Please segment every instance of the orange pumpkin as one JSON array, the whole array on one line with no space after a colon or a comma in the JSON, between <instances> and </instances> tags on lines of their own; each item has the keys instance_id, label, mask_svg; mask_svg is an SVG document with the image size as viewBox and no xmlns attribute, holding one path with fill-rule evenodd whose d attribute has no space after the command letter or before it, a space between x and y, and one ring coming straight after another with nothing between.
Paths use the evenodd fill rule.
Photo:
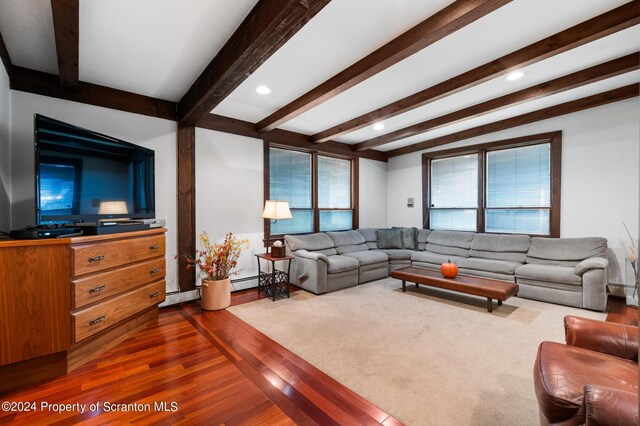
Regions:
<instances>
[{"instance_id":1,"label":"orange pumpkin","mask_svg":"<svg viewBox=\"0 0 640 426\"><path fill-rule=\"evenodd\" d=\"M453 278L457 275L458 271L458 268L456 264L451 262L449 259L448 262L442 264L441 267L441 271L442 275L446 278Z\"/></svg>"}]
</instances>

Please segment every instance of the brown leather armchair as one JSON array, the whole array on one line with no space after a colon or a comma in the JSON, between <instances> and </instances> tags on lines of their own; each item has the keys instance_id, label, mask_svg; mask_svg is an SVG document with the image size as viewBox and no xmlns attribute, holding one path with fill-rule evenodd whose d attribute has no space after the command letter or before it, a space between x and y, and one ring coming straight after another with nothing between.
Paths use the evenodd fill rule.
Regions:
<instances>
[{"instance_id":1,"label":"brown leather armchair","mask_svg":"<svg viewBox=\"0 0 640 426\"><path fill-rule=\"evenodd\" d=\"M624 325L570 316L564 318L566 344L551 342L540 343L534 368L535 390L539 405L541 424L578 425L638 425L638 328Z\"/></svg>"}]
</instances>

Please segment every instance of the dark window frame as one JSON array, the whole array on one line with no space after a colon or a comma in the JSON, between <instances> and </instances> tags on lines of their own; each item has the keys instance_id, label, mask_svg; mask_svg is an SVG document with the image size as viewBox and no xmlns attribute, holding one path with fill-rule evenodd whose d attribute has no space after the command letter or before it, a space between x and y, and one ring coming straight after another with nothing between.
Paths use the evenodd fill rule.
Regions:
<instances>
[{"instance_id":1,"label":"dark window frame","mask_svg":"<svg viewBox=\"0 0 640 426\"><path fill-rule=\"evenodd\" d=\"M330 154L320 151L292 147L263 140L263 206L265 201L270 199L270 148L276 148L286 150L302 152L311 154L312 163L311 168L311 178L312 208L314 217L313 230L311 233L324 232L319 230L320 224L320 211L353 211L352 218L352 229L357 229L359 226L359 157L355 156L345 156ZM350 161L351 187L351 208L320 208L318 204L318 156L336 158ZM271 245L274 241L283 240L285 234L271 234L270 220L264 219L264 240L265 246ZM303 233L295 235L302 235Z\"/></svg>"},{"instance_id":2,"label":"dark window frame","mask_svg":"<svg viewBox=\"0 0 640 426\"><path fill-rule=\"evenodd\" d=\"M431 160L471 154L478 154L478 203L476 219L476 232L485 232L486 194L486 184L485 173L487 160L486 153L492 151L549 143L551 154L550 164L551 180L551 198L549 231L549 235L531 234L526 235L548 237L560 237L561 203L561 175L562 153L562 131L552 132L502 140L476 145L424 153L422 154L423 228L429 229L431 198L430 190Z\"/></svg>"}]
</instances>

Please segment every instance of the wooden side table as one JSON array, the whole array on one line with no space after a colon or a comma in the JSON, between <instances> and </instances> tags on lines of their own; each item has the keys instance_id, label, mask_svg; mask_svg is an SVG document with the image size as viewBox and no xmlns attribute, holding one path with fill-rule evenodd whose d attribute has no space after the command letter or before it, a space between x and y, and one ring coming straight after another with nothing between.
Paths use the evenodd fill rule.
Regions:
<instances>
[{"instance_id":1,"label":"wooden side table","mask_svg":"<svg viewBox=\"0 0 640 426\"><path fill-rule=\"evenodd\" d=\"M257 259L259 275L258 280L258 299L261 293L275 301L279 298L289 297L289 279L292 256L274 257L267 253L255 255ZM286 271L277 269L275 263L279 261L287 261ZM266 261L267 270L262 272L262 266L261 259ZM271 267L269 272L269 262L271 262Z\"/></svg>"}]
</instances>

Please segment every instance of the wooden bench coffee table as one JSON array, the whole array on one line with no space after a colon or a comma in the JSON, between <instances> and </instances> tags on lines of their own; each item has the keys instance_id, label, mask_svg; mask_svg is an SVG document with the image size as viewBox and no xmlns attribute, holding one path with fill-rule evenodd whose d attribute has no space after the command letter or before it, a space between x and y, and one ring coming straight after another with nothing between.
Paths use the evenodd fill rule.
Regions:
<instances>
[{"instance_id":1,"label":"wooden bench coffee table","mask_svg":"<svg viewBox=\"0 0 640 426\"><path fill-rule=\"evenodd\" d=\"M487 298L487 311L492 313L492 299L496 299L499 306L510 297L516 295L519 289L517 284L510 282L481 277L466 275L458 275L454 278L446 278L439 272L426 269L409 267L397 270L391 272L391 277L402 280L402 291L406 293L406 281L413 282L418 286L421 284L455 291Z\"/></svg>"}]
</instances>

